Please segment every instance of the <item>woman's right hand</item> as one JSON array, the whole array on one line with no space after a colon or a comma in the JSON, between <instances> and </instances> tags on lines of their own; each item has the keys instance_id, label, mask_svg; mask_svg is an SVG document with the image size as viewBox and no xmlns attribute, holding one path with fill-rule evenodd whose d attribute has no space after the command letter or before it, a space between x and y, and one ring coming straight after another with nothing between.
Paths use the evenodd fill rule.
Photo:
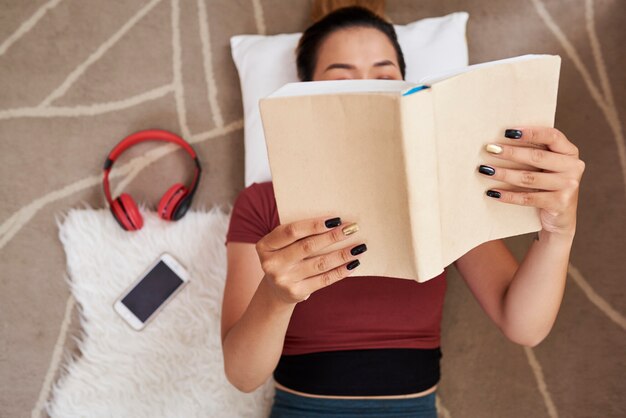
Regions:
<instances>
[{"instance_id":1,"label":"woman's right hand","mask_svg":"<svg viewBox=\"0 0 626 418\"><path fill-rule=\"evenodd\" d=\"M280 225L257 242L256 249L265 275L264 280L268 281L276 296L285 303L294 304L305 300L315 291L332 284L351 274L359 264L358 256L368 249L364 243L350 248L350 246L328 253L309 258L312 254L330 245L343 240L358 230L358 225L354 223L341 225L339 217L325 220L326 216Z\"/></svg>"}]
</instances>

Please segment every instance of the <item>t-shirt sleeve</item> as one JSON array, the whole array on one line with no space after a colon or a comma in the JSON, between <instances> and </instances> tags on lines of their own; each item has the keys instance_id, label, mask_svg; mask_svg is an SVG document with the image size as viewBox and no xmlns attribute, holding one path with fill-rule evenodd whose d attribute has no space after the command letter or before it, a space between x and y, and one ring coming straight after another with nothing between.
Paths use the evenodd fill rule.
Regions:
<instances>
[{"instance_id":1,"label":"t-shirt sleeve","mask_svg":"<svg viewBox=\"0 0 626 418\"><path fill-rule=\"evenodd\" d=\"M229 242L237 242L256 243L267 234L271 231L271 221L267 199L263 194L261 189L257 183L254 183L241 191L235 201L232 210L226 237L225 245Z\"/></svg>"}]
</instances>

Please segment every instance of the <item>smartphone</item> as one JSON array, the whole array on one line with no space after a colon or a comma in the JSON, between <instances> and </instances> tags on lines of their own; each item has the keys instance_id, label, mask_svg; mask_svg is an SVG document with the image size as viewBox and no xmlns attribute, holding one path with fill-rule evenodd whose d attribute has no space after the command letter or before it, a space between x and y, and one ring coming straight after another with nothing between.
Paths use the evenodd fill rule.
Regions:
<instances>
[{"instance_id":1,"label":"smartphone","mask_svg":"<svg viewBox=\"0 0 626 418\"><path fill-rule=\"evenodd\" d=\"M142 330L171 299L180 291L189 280L189 275L186 269L170 254L164 253L145 270L139 277L116 301L113 306L114 310L135 330Z\"/></svg>"}]
</instances>

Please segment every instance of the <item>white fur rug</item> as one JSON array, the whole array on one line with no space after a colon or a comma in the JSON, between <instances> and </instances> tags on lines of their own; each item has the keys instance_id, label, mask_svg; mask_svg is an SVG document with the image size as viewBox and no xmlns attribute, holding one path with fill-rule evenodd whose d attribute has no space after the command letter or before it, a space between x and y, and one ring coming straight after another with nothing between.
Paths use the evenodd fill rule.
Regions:
<instances>
[{"instance_id":1,"label":"white fur rug","mask_svg":"<svg viewBox=\"0 0 626 418\"><path fill-rule=\"evenodd\" d=\"M108 210L76 209L70 211L60 223L60 238L65 248L70 289L79 305L83 332L79 346L82 354L63 366L62 375L53 388L52 397L45 407L51 417L268 417L274 392L272 378L255 392L248 394L240 392L229 383L224 375L220 333L221 304L226 272L226 249L224 242L230 215L214 207L209 213L190 211L178 222L163 222L153 213L140 208L146 223L141 231L130 233L121 229ZM191 280L142 332L133 331L114 311L111 304L161 252L169 252L190 270Z\"/></svg>"}]
</instances>

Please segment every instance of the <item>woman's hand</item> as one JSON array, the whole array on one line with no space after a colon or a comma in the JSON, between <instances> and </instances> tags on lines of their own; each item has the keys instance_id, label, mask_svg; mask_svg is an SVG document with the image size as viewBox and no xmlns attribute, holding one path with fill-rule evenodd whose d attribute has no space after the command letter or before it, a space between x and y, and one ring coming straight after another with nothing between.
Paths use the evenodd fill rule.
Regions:
<instances>
[{"instance_id":1,"label":"woman's hand","mask_svg":"<svg viewBox=\"0 0 626 418\"><path fill-rule=\"evenodd\" d=\"M543 231L574 237L576 225L576 213L578 198L579 184L585 168L584 162L580 160L578 148L568 140L564 134L555 128L537 127L523 127L506 130L505 136L523 143L532 144L532 147L522 147L509 144L488 144L485 149L497 158L517 162L536 167L538 171L508 169L495 166L479 166L479 172L501 181L531 190L517 192L499 189L487 190L487 195L507 203L541 208L540 215Z\"/></svg>"},{"instance_id":2,"label":"woman's hand","mask_svg":"<svg viewBox=\"0 0 626 418\"><path fill-rule=\"evenodd\" d=\"M339 218L326 219L322 217L299 221L279 226L256 243L256 249L265 275L264 280L268 280L276 296L281 300L287 303L296 303L308 299L311 293L336 282L352 273L353 269L360 264L356 256L367 250L365 244L356 245L351 249L347 247L339 250L309 258L314 253L330 245L343 240L353 233L358 231L358 225L354 223L340 228L341 222Z\"/></svg>"}]
</instances>

